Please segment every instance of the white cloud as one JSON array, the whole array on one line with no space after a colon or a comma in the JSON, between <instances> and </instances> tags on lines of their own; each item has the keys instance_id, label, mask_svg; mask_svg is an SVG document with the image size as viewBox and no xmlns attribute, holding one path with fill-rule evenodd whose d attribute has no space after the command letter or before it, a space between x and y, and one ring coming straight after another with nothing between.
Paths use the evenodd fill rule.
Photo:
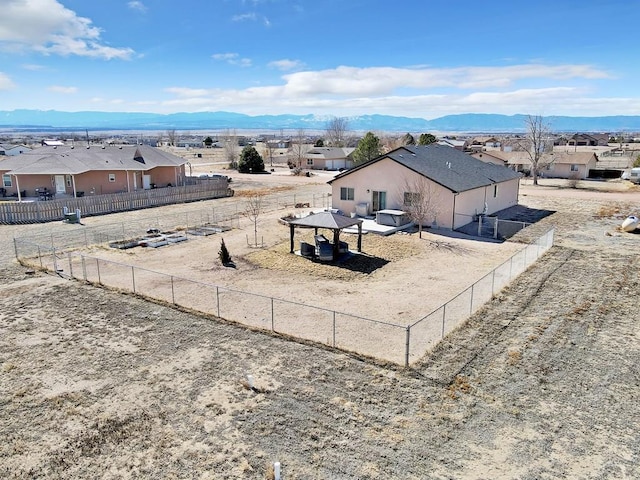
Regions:
<instances>
[{"instance_id":1,"label":"white cloud","mask_svg":"<svg viewBox=\"0 0 640 480\"><path fill-rule=\"evenodd\" d=\"M250 21L254 22L260 20L261 20L265 27L270 27L271 23L268 17L260 15L255 12L247 12L249 13L238 14L231 17L231 20L235 22L241 22Z\"/></svg>"},{"instance_id":2,"label":"white cloud","mask_svg":"<svg viewBox=\"0 0 640 480\"><path fill-rule=\"evenodd\" d=\"M0 73L0 90L7 90L11 89L15 87L14 83L11 80L7 75L1 72Z\"/></svg>"},{"instance_id":3,"label":"white cloud","mask_svg":"<svg viewBox=\"0 0 640 480\"><path fill-rule=\"evenodd\" d=\"M147 11L147 7L141 1L133 0L134 1L129 1L127 5L130 9L139 11L140 12L144 13Z\"/></svg>"},{"instance_id":4,"label":"white cloud","mask_svg":"<svg viewBox=\"0 0 640 480\"><path fill-rule=\"evenodd\" d=\"M212 58L219 61L224 61L232 65L243 67L250 67L252 64L252 60L248 58L241 58L238 53L219 53L214 55L213 53Z\"/></svg>"},{"instance_id":5,"label":"white cloud","mask_svg":"<svg viewBox=\"0 0 640 480\"><path fill-rule=\"evenodd\" d=\"M374 112L384 114L433 118L452 113L499 113L508 114L545 112L545 115L585 115L590 109L599 115L636 114L640 107L640 100L607 101L593 97L593 92L582 86L585 80L597 80L610 78L607 73L587 65L567 65L553 66L541 64L537 65L515 65L506 67L408 68L375 67L371 68L340 67L330 70L301 72L284 75L282 84L253 87L242 89L195 89L174 87L166 90L177 97L162 103L165 108L204 110L227 109L250 114L273 113L306 113L352 115ZM520 84L532 80L546 86L535 88L523 88ZM218 60L236 60L238 54L218 54ZM282 60L269 64L274 67L291 65L296 61ZM592 110L595 105L602 110Z\"/></svg>"},{"instance_id":6,"label":"white cloud","mask_svg":"<svg viewBox=\"0 0 640 480\"><path fill-rule=\"evenodd\" d=\"M415 68L376 67L361 68L342 66L330 70L298 72L284 76L287 90L302 95L322 94L347 95L380 95L389 94L400 88L418 90L440 88L474 89L481 88L505 88L522 79L541 78L560 80L575 78L600 79L609 77L606 73L586 65L549 66L545 65L518 65L506 67Z\"/></svg>"},{"instance_id":7,"label":"white cloud","mask_svg":"<svg viewBox=\"0 0 640 480\"><path fill-rule=\"evenodd\" d=\"M66 8L56 0L8 0L8 5L5 0L0 17L0 40L3 50L17 52L27 50L34 50L46 55L50 54L63 55L74 55L108 59L128 59L134 54L133 50L129 48L117 48L106 45L101 39L101 30L93 25L90 19L77 16L75 12Z\"/></svg>"},{"instance_id":8,"label":"white cloud","mask_svg":"<svg viewBox=\"0 0 640 480\"><path fill-rule=\"evenodd\" d=\"M45 69L46 67L42 65L34 64L25 64L21 65L21 67L26 70L33 71L40 71Z\"/></svg>"},{"instance_id":9,"label":"white cloud","mask_svg":"<svg viewBox=\"0 0 640 480\"><path fill-rule=\"evenodd\" d=\"M203 89L196 89L175 87L165 88L166 92L172 93L179 97L185 98L206 96L209 94L209 90Z\"/></svg>"},{"instance_id":10,"label":"white cloud","mask_svg":"<svg viewBox=\"0 0 640 480\"><path fill-rule=\"evenodd\" d=\"M235 15L232 17L232 21L238 22L247 21L253 21L257 20L257 15L254 11L249 13Z\"/></svg>"},{"instance_id":11,"label":"white cloud","mask_svg":"<svg viewBox=\"0 0 640 480\"><path fill-rule=\"evenodd\" d=\"M72 94L77 93L78 90L77 87L55 86L51 86L46 89L49 91L56 93L68 94Z\"/></svg>"},{"instance_id":12,"label":"white cloud","mask_svg":"<svg viewBox=\"0 0 640 480\"><path fill-rule=\"evenodd\" d=\"M299 69L304 67L304 63L298 60L282 59L278 60L267 63L269 67L278 69L283 71L287 71Z\"/></svg>"}]
</instances>

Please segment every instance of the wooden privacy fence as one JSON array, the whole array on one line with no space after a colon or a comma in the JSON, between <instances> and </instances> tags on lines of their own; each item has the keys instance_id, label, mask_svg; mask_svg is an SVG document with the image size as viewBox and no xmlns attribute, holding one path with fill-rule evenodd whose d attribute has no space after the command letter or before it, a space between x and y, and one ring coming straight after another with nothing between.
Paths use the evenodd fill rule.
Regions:
<instances>
[{"instance_id":1,"label":"wooden privacy fence","mask_svg":"<svg viewBox=\"0 0 640 480\"><path fill-rule=\"evenodd\" d=\"M233 196L233 191L229 187L226 178L219 181L192 185L161 188L131 192L99 195L76 198L65 198L46 201L8 202L0 202L0 224L21 224L36 223L63 220L65 207L72 212L79 208L82 216L89 216L141 209L166 205L191 202Z\"/></svg>"}]
</instances>

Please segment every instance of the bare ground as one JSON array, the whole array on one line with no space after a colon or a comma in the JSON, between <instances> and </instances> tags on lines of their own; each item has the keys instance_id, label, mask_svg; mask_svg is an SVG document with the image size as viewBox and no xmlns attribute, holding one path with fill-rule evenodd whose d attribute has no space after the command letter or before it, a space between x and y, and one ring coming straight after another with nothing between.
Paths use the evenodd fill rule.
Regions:
<instances>
[{"instance_id":1,"label":"bare ground","mask_svg":"<svg viewBox=\"0 0 640 480\"><path fill-rule=\"evenodd\" d=\"M9 263L0 271L0 406L0 478L269 478L271 462L282 462L283 478L409 478L530 479L563 478L611 479L640 477L639 399L640 389L637 297L640 293L640 235L621 233L615 228L628 213L638 213L640 196L636 192L614 193L523 186L521 204L558 212L542 220L537 228L556 225L556 247L411 370L371 364L350 356L217 322L127 296L36 273ZM247 374L253 377L254 389L249 388Z\"/></svg>"}]
</instances>

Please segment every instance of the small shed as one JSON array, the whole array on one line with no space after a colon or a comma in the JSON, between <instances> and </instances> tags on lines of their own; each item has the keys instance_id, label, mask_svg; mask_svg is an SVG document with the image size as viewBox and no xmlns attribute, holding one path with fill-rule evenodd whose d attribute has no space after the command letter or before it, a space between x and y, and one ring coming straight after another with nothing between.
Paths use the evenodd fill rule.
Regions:
<instances>
[{"instance_id":1,"label":"small shed","mask_svg":"<svg viewBox=\"0 0 640 480\"><path fill-rule=\"evenodd\" d=\"M342 229L357 225L358 231L357 251L361 253L362 225L363 219L346 217L340 214L331 212L322 212L311 214L303 218L295 219L288 222L290 227L290 253L294 253L294 233L296 227L305 228L314 228L316 236L319 228L333 230L333 240L332 244L333 250L333 260L336 259L339 253L340 243L339 236Z\"/></svg>"}]
</instances>

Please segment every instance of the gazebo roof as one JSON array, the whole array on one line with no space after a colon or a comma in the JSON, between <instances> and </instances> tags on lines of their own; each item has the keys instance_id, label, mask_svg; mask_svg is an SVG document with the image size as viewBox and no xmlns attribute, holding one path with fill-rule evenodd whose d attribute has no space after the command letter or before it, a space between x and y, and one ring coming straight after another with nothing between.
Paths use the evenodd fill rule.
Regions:
<instances>
[{"instance_id":1,"label":"gazebo roof","mask_svg":"<svg viewBox=\"0 0 640 480\"><path fill-rule=\"evenodd\" d=\"M351 227L351 226L361 224L364 220L357 218L351 218L337 213L329 212L321 212L319 213L311 214L305 217L289 221L289 224L302 227L312 228L341 229Z\"/></svg>"}]
</instances>

